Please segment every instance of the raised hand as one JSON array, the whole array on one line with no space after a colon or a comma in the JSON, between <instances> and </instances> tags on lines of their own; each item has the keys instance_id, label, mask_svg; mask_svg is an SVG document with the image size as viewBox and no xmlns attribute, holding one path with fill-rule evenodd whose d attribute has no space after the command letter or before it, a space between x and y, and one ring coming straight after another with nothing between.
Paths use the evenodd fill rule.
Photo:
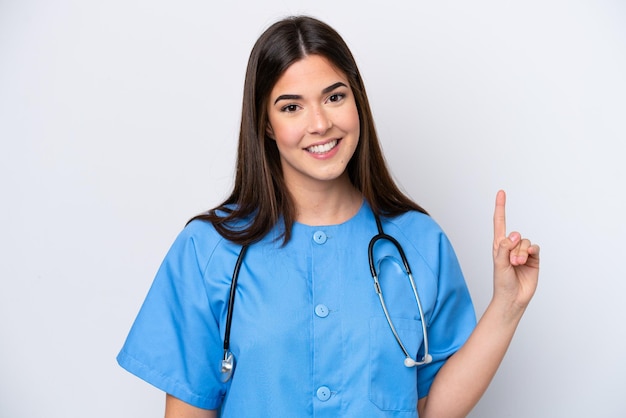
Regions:
<instances>
[{"instance_id":1,"label":"raised hand","mask_svg":"<svg viewBox=\"0 0 626 418\"><path fill-rule=\"evenodd\" d=\"M519 232L511 232L507 237L505 212L506 196L505 191L501 190L497 192L494 215L494 234L493 249L494 271L494 302L499 302L508 308L524 310L533 296L537 286L540 262L539 255L540 250L538 245L531 244L530 240L523 238Z\"/></svg>"},{"instance_id":2,"label":"raised hand","mask_svg":"<svg viewBox=\"0 0 626 418\"><path fill-rule=\"evenodd\" d=\"M518 324L537 287L539 268L539 247L521 236L519 232L510 232L507 237L505 214L506 194L500 190L497 194L494 216L494 239L493 248L494 270L494 296L468 340L446 363L438 373L427 397L420 399L418 407L420 417L465 417L476 404L487 388L499 366L513 337Z\"/></svg>"}]
</instances>

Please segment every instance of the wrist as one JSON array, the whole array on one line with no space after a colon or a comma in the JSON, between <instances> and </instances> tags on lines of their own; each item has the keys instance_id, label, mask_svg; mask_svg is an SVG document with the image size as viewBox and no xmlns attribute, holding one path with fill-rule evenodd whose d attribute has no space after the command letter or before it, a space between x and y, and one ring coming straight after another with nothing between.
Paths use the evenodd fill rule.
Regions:
<instances>
[{"instance_id":1,"label":"wrist","mask_svg":"<svg viewBox=\"0 0 626 418\"><path fill-rule=\"evenodd\" d=\"M510 323L517 325L521 319L526 309L527 305L520 304L515 301L505 297L495 294L489 304L485 313L490 312L495 316L499 318L506 323Z\"/></svg>"}]
</instances>

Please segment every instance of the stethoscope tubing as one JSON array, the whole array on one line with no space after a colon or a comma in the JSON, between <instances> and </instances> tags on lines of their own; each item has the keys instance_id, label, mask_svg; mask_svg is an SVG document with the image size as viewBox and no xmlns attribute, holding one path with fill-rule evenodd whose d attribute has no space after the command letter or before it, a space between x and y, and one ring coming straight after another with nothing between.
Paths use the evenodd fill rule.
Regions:
<instances>
[{"instance_id":1,"label":"stethoscope tubing","mask_svg":"<svg viewBox=\"0 0 626 418\"><path fill-rule=\"evenodd\" d=\"M227 318L225 328L224 344L223 345L225 353L229 350L230 342L230 335L232 323L232 319L234 308L235 296L237 287L237 283L241 266L246 253L249 246L243 245L241 249L236 262L232 277L228 303Z\"/></svg>"},{"instance_id":2,"label":"stethoscope tubing","mask_svg":"<svg viewBox=\"0 0 626 418\"><path fill-rule=\"evenodd\" d=\"M389 326L400 348L405 356L404 365L408 367L418 366L432 362L432 357L429 352L429 345L427 331L427 326L421 302L407 257L400 243L393 237L383 232L381 221L379 217L375 215L378 232L370 241L368 248L368 258L372 277L374 281L375 289L380 301L384 313ZM422 361L417 361L411 357L401 340L394 326L387 308L379 281L375 266L373 252L375 244L383 239L390 242L396 247L401 259L415 298L422 327L424 350L424 355Z\"/></svg>"},{"instance_id":3,"label":"stethoscope tubing","mask_svg":"<svg viewBox=\"0 0 626 418\"><path fill-rule=\"evenodd\" d=\"M403 249L399 242L393 237L384 233L380 219L376 214L375 216L378 232L370 241L368 247L368 257L371 275L374 281L375 289L382 307L385 316L392 333L405 357L404 364L407 368L429 363L433 360L429 352L428 338L426 329L427 327L421 303L410 267L407 258ZM424 355L422 361L417 361L411 357L401 340L394 326L384 299L383 293L378 278L375 266L373 254L374 245L381 240L385 240L391 242L396 248L400 255L405 270L410 282L411 286L417 305L422 326L424 350ZM239 273L242 263L249 245L243 245L241 249L236 262L232 277L229 296L223 346L224 350L223 357L221 364L222 381L227 382L232 376L234 370L235 364L234 356L230 350L230 338L235 298Z\"/></svg>"},{"instance_id":4,"label":"stethoscope tubing","mask_svg":"<svg viewBox=\"0 0 626 418\"><path fill-rule=\"evenodd\" d=\"M224 337L223 346L223 357L221 363L221 368L222 380L224 383L231 379L235 366L233 353L230 350L230 338L235 298L239 273L242 263L248 248L248 245L243 245L238 256L233 273L230 288Z\"/></svg>"}]
</instances>

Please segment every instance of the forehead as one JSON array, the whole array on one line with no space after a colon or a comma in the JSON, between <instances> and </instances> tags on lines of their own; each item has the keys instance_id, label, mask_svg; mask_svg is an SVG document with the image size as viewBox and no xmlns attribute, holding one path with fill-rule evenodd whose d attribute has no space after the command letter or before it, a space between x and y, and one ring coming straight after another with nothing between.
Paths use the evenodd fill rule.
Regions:
<instances>
[{"instance_id":1,"label":"forehead","mask_svg":"<svg viewBox=\"0 0 626 418\"><path fill-rule=\"evenodd\" d=\"M276 93L284 93L287 89L293 92L309 90L320 90L336 82L340 81L349 86L348 79L345 73L332 64L327 58L319 55L309 55L291 64L279 78L274 86L272 90L272 95Z\"/></svg>"}]
</instances>

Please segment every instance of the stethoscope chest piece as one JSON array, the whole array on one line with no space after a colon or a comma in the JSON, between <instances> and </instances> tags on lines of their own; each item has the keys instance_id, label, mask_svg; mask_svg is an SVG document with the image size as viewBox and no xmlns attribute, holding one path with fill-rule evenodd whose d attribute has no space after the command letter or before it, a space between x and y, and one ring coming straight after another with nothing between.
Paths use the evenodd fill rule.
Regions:
<instances>
[{"instance_id":1,"label":"stethoscope chest piece","mask_svg":"<svg viewBox=\"0 0 626 418\"><path fill-rule=\"evenodd\" d=\"M225 355L221 363L221 379L223 383L227 382L231 379L235 366L234 358L232 352L228 351Z\"/></svg>"}]
</instances>

